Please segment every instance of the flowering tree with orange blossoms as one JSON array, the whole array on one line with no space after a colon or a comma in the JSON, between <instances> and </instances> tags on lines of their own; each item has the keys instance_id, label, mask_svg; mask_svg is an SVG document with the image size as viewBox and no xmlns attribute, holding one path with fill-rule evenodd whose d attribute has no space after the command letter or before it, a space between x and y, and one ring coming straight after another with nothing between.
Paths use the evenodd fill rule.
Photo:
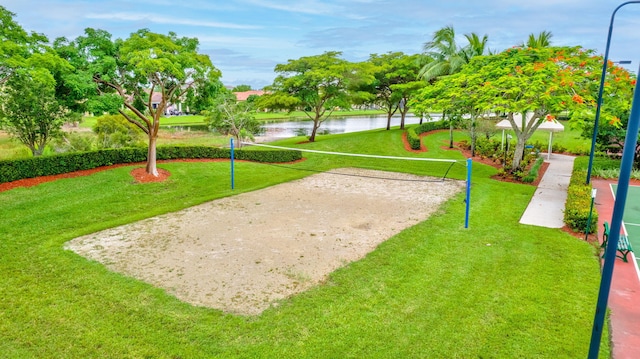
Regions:
<instances>
[{"instance_id":1,"label":"flowering tree with orange blossoms","mask_svg":"<svg viewBox=\"0 0 640 359\"><path fill-rule=\"evenodd\" d=\"M622 152L631 106L631 100L636 82L636 76L623 68L616 66L612 61L607 64L607 74L603 90L603 102L601 108L601 114L596 145L597 150L605 151ZM595 108L590 107L573 113L571 117L571 125L582 130L582 137L592 139L595 115ZM634 160L635 168L640 168L640 146L636 144ZM592 59L601 67L603 59L599 56ZM597 91L600 86L596 86L593 91Z\"/></svg>"},{"instance_id":2,"label":"flowering tree with orange blossoms","mask_svg":"<svg viewBox=\"0 0 640 359\"><path fill-rule=\"evenodd\" d=\"M473 108L475 112L489 112L504 115L511 125L516 135L517 140L511 170L518 170L523 156L525 143L545 120L552 120L562 113L582 112L596 105L595 96L599 79L598 62L591 51L584 50L579 47L557 47L535 48L514 47L495 55L474 57L459 73L443 79L445 90L438 95L440 104L447 101L460 102L455 93L465 93L467 97L472 96ZM521 123L516 123L516 114L521 114ZM468 102L472 99L468 98L464 102Z\"/></svg>"}]
</instances>

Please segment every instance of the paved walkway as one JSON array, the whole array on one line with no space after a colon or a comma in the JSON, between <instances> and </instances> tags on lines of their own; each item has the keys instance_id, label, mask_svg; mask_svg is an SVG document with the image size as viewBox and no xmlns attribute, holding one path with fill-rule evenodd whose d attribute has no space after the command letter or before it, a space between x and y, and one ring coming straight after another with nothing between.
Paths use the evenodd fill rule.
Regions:
<instances>
[{"instance_id":1,"label":"paved walkway","mask_svg":"<svg viewBox=\"0 0 640 359\"><path fill-rule=\"evenodd\" d=\"M611 311L610 317L612 348L612 358L617 359L636 359L640 357L640 283L633 263L627 263L617 260L614 266L614 271L608 304ZM564 209L569 182L573 167L574 157L552 153L548 160L549 166L528 206L520 220L520 223L552 228L563 228ZM598 189L596 200L596 208L599 214L599 222L598 229L602 229L602 224L606 219L610 222L613 205L613 197L607 181L599 180L592 180L592 186ZM594 312L596 303L594 302Z\"/></svg>"},{"instance_id":2,"label":"paved walkway","mask_svg":"<svg viewBox=\"0 0 640 359\"><path fill-rule=\"evenodd\" d=\"M567 191L573 167L574 158L576 157L558 154L552 154L547 161L549 165L542 179L539 184L533 197L527 208L521 218L520 223L552 228L561 228L565 225L563 221L565 204L567 197Z\"/></svg>"}]
</instances>

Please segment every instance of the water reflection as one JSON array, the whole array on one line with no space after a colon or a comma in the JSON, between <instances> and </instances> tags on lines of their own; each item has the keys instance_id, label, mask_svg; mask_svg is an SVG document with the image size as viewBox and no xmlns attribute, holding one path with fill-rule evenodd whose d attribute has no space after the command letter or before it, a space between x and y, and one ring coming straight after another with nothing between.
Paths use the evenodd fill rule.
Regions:
<instances>
[{"instance_id":1,"label":"water reflection","mask_svg":"<svg viewBox=\"0 0 640 359\"><path fill-rule=\"evenodd\" d=\"M331 118L322 123L317 132L318 135L347 133L363 131L375 129L386 128L387 122L386 116L374 116L370 117L347 117ZM313 124L312 120L299 120L297 121L278 121L266 123L262 126L263 131L259 136L261 141L266 141L287 138L297 136L310 136ZM407 115L405 121L405 125L416 124L420 122L420 118L412 115ZM391 120L391 126L400 126L400 116L394 116ZM441 116L437 114L431 114L431 121L439 120Z\"/></svg>"},{"instance_id":2,"label":"water reflection","mask_svg":"<svg viewBox=\"0 0 640 359\"><path fill-rule=\"evenodd\" d=\"M386 128L387 122L386 116L355 116L351 117L341 117L331 118L322 123L316 135L336 134L356 132L377 129ZM256 136L256 140L260 142L268 141L299 136L310 136L313 124L312 120L291 120L265 122L262 126L262 131ZM183 125L181 126L163 126L163 128L179 131L208 131L207 125ZM412 115L407 115L405 122L406 125L416 124L420 122L420 118ZM391 126L400 126L400 116L394 116L391 120ZM432 113L429 119L425 119L424 122L440 120L441 115Z\"/></svg>"}]
</instances>

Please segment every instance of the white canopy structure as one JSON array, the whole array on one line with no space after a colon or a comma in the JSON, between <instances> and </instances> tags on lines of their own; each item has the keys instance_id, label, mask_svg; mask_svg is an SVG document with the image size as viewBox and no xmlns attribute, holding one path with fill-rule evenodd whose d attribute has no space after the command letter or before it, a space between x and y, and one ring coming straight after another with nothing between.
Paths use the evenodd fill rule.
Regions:
<instances>
[{"instance_id":1,"label":"white canopy structure","mask_svg":"<svg viewBox=\"0 0 640 359\"><path fill-rule=\"evenodd\" d=\"M550 120L546 119L543 119L537 130L549 131L548 151L547 152L549 160L552 150L553 132L559 132L564 131L564 126L555 119ZM509 130L513 129L511 123L506 119L497 123L496 127L503 130L502 133L502 141L504 147L505 134L505 130ZM521 129L522 123L522 115L518 113L514 113L513 117L516 124L519 129ZM527 125L533 116L533 113L527 113L526 120Z\"/></svg>"}]
</instances>

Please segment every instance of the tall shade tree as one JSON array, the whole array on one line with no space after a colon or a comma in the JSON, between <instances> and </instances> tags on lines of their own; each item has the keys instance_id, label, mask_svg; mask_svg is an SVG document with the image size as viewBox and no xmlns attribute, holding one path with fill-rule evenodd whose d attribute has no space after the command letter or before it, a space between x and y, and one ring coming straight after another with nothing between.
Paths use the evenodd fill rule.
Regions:
<instances>
[{"instance_id":1,"label":"tall shade tree","mask_svg":"<svg viewBox=\"0 0 640 359\"><path fill-rule=\"evenodd\" d=\"M55 81L52 75L45 69L40 69L29 71L22 69L18 69L7 79L0 94L0 127L6 130L13 137L29 148L34 156L41 155L49 141L60 134L60 129L64 122L66 111L58 102L55 96Z\"/></svg>"},{"instance_id":2,"label":"tall shade tree","mask_svg":"<svg viewBox=\"0 0 640 359\"><path fill-rule=\"evenodd\" d=\"M565 111L574 112L583 110L595 104L593 87L597 85L598 69L597 57L592 56L592 51L585 51L578 47L561 47L531 48L515 47L496 55L476 57L459 73L454 76L463 80L458 82L449 81L450 91L457 87L461 92L463 84L467 93L474 90L478 100L475 106L484 111L505 114L517 137L514 157L511 166L512 170L518 170L524 151L525 143L544 121L551 121L556 116ZM521 114L521 122L516 124L516 114Z\"/></svg>"},{"instance_id":3,"label":"tall shade tree","mask_svg":"<svg viewBox=\"0 0 640 359\"><path fill-rule=\"evenodd\" d=\"M423 82L417 80L419 70L418 55L407 55L401 52L392 52L384 54L372 54L368 61L372 66L373 81L365 85L366 90L371 94L371 101L386 111L387 119L387 124L386 129L390 130L391 118L396 112L400 111L401 117L401 122L400 127L404 128L405 117L409 109L408 103L415 91L423 86Z\"/></svg>"},{"instance_id":4,"label":"tall shade tree","mask_svg":"<svg viewBox=\"0 0 640 359\"><path fill-rule=\"evenodd\" d=\"M87 29L84 36L77 38L75 42L79 53L84 55L85 70L89 72L97 87L98 95L107 97L111 101L100 101L106 107L121 104L117 111L146 134L148 138L148 152L146 172L158 176L156 164L156 144L161 118L169 104L179 102L188 91L219 79L220 73L212 64L208 56L198 53L198 42L197 38L179 37L171 31L168 35L159 34L143 29L131 34L128 39L112 41L110 34L102 30Z\"/></svg>"},{"instance_id":5,"label":"tall shade tree","mask_svg":"<svg viewBox=\"0 0 640 359\"><path fill-rule=\"evenodd\" d=\"M352 63L340 58L342 52L326 52L320 55L303 57L296 60L290 60L285 64L279 64L275 67L275 71L278 75L271 86L264 88L269 93L260 97L257 104L261 108L271 109L302 110L313 122L312 131L309 137L309 142L314 142L319 127L332 113L337 108L349 108L354 98L358 95L355 91L360 81L365 82L369 80L369 75L364 71L359 71L359 67Z\"/></svg>"}]
</instances>

